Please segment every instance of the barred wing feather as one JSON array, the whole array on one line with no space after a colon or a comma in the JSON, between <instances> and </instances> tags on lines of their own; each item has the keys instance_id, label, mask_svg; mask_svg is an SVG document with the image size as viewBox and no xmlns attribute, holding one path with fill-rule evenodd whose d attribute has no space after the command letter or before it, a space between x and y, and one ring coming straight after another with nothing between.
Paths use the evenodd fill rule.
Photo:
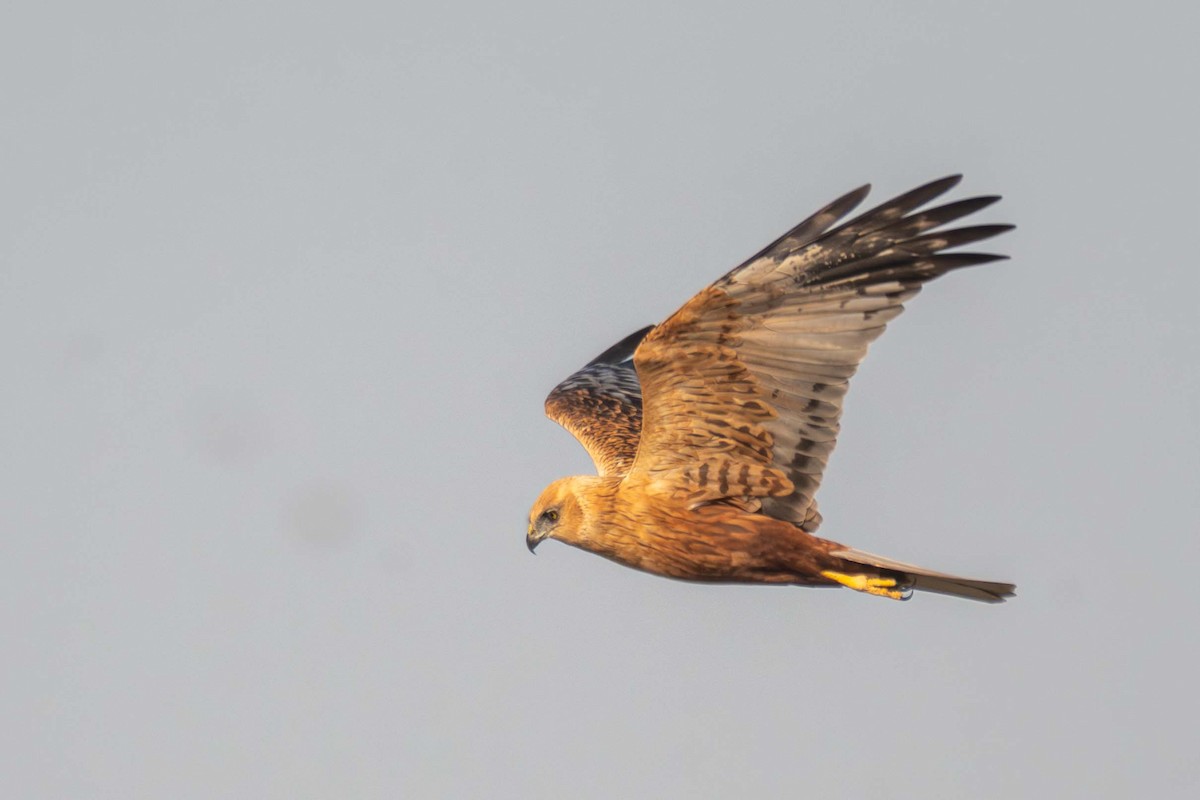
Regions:
<instances>
[{"instance_id":1,"label":"barred wing feather","mask_svg":"<svg viewBox=\"0 0 1200 800\"><path fill-rule=\"evenodd\" d=\"M1002 259L998 255L942 251L991 237L1012 228L1006 225L982 225L935 232L938 228L992 204L998 197L978 197L916 211L957 184L961 177L955 175L917 188L833 228L868 194L865 186L834 201L697 295L642 339L633 356L641 391L641 435L632 466L625 467L627 450L619 460L630 476L696 506L708 503L729 503L795 523L812 533L821 524L814 497L838 434L844 394L867 349L925 283L955 269Z\"/></svg>"}]
</instances>

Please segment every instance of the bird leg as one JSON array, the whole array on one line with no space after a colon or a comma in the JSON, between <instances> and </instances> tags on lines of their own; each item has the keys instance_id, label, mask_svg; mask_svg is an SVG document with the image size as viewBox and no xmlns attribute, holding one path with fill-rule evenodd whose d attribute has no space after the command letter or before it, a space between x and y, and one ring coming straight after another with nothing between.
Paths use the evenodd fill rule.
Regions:
<instances>
[{"instance_id":1,"label":"bird leg","mask_svg":"<svg viewBox=\"0 0 1200 800\"><path fill-rule=\"evenodd\" d=\"M874 595L886 597L896 600L907 600L911 595L911 589L904 586L898 586L897 580L893 578L879 577L863 574L848 574L827 570L819 573L824 577L854 590Z\"/></svg>"}]
</instances>

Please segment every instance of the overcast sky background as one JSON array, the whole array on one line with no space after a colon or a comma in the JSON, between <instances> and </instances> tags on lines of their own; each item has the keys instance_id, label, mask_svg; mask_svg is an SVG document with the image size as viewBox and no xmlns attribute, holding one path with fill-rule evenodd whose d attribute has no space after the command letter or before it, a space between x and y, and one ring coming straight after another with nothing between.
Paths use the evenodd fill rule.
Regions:
<instances>
[{"instance_id":1,"label":"overcast sky background","mask_svg":"<svg viewBox=\"0 0 1200 800\"><path fill-rule=\"evenodd\" d=\"M708 5L511 3L7 3L0 18L0 795L8 798L657 797L1186 797L1200 785L1195 724L1200 582L1200 327L1196 322L1200 107L1195 100L1197 12L1180 3L839 2ZM975 221L1019 224L993 247L1014 257L934 283L874 347L849 396L843 435L820 496L826 536L899 559L1020 585L1015 601L995 607L927 595L902 605L847 591L689 585L650 577L551 542L531 558L523 542L527 509L550 479L592 469L583 449L541 414L544 395L560 379L632 329L662 319L709 282L832 197L870 180L876 201L958 170L967 176L956 195L1005 194Z\"/></svg>"}]
</instances>

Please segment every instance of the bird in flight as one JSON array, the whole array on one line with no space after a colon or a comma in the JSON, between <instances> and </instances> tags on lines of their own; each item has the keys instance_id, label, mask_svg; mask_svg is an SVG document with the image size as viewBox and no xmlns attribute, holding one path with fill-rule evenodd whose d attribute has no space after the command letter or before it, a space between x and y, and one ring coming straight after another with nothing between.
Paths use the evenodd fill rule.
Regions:
<instances>
[{"instance_id":1,"label":"bird in flight","mask_svg":"<svg viewBox=\"0 0 1200 800\"><path fill-rule=\"evenodd\" d=\"M927 282L955 269L1001 260L1005 256L949 250L1009 231L1011 225L979 225L936 230L994 203L999 196L974 197L919 210L955 186L962 176L949 176L908 192L838 225L869 193L866 185L832 202L696 295L660 325L640 329L605 351L553 389L546 401L546 414L570 431L590 453L599 475L561 478L548 486L531 509L526 540L531 553L544 539L555 539L652 574L690 581L840 586L891 599L907 599L915 589L995 603L1013 595L1013 584L960 577L880 557L814 535L822 521L814 498L838 434L844 394L868 347Z\"/></svg>"}]
</instances>

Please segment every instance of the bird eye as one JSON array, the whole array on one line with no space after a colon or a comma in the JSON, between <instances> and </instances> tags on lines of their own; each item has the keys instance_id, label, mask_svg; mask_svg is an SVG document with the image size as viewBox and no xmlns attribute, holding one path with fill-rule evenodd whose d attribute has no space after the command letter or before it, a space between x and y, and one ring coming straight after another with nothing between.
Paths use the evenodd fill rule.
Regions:
<instances>
[{"instance_id":1,"label":"bird eye","mask_svg":"<svg viewBox=\"0 0 1200 800\"><path fill-rule=\"evenodd\" d=\"M557 510L552 509L542 512L541 517L550 521L551 522L557 522L559 518L559 514Z\"/></svg>"}]
</instances>

